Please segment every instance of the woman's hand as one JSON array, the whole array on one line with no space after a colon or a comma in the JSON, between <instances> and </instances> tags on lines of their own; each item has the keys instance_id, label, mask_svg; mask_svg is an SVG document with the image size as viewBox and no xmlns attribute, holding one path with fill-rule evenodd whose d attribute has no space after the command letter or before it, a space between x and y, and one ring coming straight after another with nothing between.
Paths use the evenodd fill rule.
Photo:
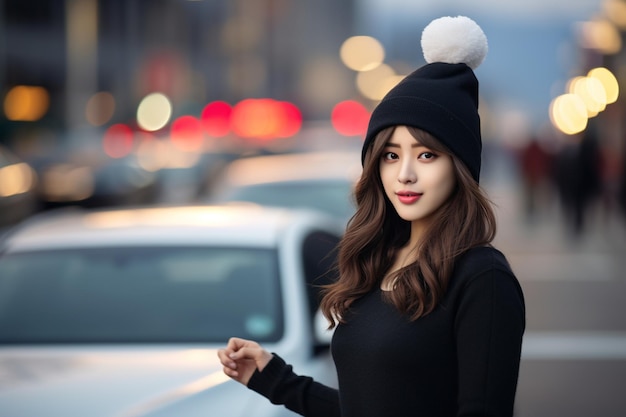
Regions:
<instances>
[{"instance_id":1,"label":"woman's hand","mask_svg":"<svg viewBox=\"0 0 626 417\"><path fill-rule=\"evenodd\" d=\"M256 369L262 371L273 357L271 353L262 348L259 344L253 341L237 338L231 338L225 348L218 351L218 356L223 366L224 373L233 379L247 386L250 379Z\"/></svg>"}]
</instances>

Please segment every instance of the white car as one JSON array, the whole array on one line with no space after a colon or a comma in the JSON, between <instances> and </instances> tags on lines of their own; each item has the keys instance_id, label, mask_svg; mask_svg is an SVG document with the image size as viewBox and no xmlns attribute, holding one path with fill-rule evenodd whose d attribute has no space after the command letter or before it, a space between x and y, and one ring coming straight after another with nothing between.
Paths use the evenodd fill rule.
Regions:
<instances>
[{"instance_id":1,"label":"white car","mask_svg":"<svg viewBox=\"0 0 626 417\"><path fill-rule=\"evenodd\" d=\"M36 217L7 234L0 246L0 415L10 417L91 417L290 416L295 415L224 376L216 352L232 336L255 339L293 364L296 372L310 375L330 385L336 385L335 369L328 348L328 335L316 328L318 285L332 278L335 249L344 227L334 219L312 211L263 208L259 206L192 206L120 209L92 211L68 210Z\"/></svg>"}]
</instances>

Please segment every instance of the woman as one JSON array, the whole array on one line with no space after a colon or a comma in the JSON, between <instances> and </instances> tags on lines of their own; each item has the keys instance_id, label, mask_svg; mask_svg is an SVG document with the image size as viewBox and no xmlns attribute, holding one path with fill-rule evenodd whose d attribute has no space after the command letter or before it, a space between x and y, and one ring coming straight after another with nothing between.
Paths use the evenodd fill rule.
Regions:
<instances>
[{"instance_id":1,"label":"woman","mask_svg":"<svg viewBox=\"0 0 626 417\"><path fill-rule=\"evenodd\" d=\"M227 375L289 409L306 416L512 416L525 320L523 293L503 254L489 244L495 236L495 216L479 185L481 140L478 111L478 84L473 71L486 55L486 39L477 24L465 17L445 17L432 22L422 33L422 46L428 64L411 74L389 92L372 113L362 152L363 173L355 191L357 210L339 247L339 280L327 287L320 307L335 330L331 347L339 382L339 390L326 387L305 376L299 376L277 355L268 352L253 341L234 338L218 354Z\"/></svg>"}]
</instances>

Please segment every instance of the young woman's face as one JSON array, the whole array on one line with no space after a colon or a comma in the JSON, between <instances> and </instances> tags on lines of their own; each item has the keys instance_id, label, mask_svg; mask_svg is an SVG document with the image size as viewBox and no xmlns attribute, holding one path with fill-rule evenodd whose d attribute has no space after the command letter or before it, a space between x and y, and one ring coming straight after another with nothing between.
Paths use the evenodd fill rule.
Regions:
<instances>
[{"instance_id":1,"label":"young woman's face","mask_svg":"<svg viewBox=\"0 0 626 417\"><path fill-rule=\"evenodd\" d=\"M448 155L433 151L421 144L413 137L405 126L398 126L384 148L380 162L380 175L385 192L400 217L405 220L414 223L425 223L432 214L445 203L454 190L456 183L452 158Z\"/></svg>"}]
</instances>

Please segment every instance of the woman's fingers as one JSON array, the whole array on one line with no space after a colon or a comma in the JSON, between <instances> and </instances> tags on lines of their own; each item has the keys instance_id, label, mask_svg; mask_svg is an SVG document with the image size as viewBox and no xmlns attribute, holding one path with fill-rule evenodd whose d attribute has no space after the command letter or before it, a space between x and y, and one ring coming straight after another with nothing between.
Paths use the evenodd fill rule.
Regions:
<instances>
[{"instance_id":1,"label":"woman's fingers","mask_svg":"<svg viewBox=\"0 0 626 417\"><path fill-rule=\"evenodd\" d=\"M238 357L237 352L244 346L247 341L240 339L231 338L228 343L227 347L223 349L218 349L218 356L222 364L232 368L236 368L236 364L234 360Z\"/></svg>"},{"instance_id":2,"label":"woman's fingers","mask_svg":"<svg viewBox=\"0 0 626 417\"><path fill-rule=\"evenodd\" d=\"M236 351L228 353L228 357L232 360L243 360L247 359L256 361L262 352L262 348L258 347L242 347Z\"/></svg>"},{"instance_id":3,"label":"woman's fingers","mask_svg":"<svg viewBox=\"0 0 626 417\"><path fill-rule=\"evenodd\" d=\"M237 338L231 338L225 349L219 349L217 353L225 374L233 379L246 385L252 375L256 369L262 369L269 360L265 361L264 359L268 354L271 359L271 354L267 352L257 343L253 341Z\"/></svg>"},{"instance_id":4,"label":"woman's fingers","mask_svg":"<svg viewBox=\"0 0 626 417\"><path fill-rule=\"evenodd\" d=\"M236 338L230 338L226 348L218 350L218 356L220 361L223 366L223 372L228 376L246 385L255 370L262 371L272 358L272 354L264 349L256 342L244 339Z\"/></svg>"},{"instance_id":5,"label":"woman's fingers","mask_svg":"<svg viewBox=\"0 0 626 417\"><path fill-rule=\"evenodd\" d=\"M226 356L232 360L250 359L251 360L258 361L264 354L264 349L256 342L238 338L230 338L225 351Z\"/></svg>"},{"instance_id":6,"label":"woman's fingers","mask_svg":"<svg viewBox=\"0 0 626 417\"><path fill-rule=\"evenodd\" d=\"M237 366L236 362L229 358L227 353L226 353L225 349L221 349L219 350L218 351L218 357L221 363L225 370L227 369L236 370Z\"/></svg>"},{"instance_id":7,"label":"woman's fingers","mask_svg":"<svg viewBox=\"0 0 626 417\"><path fill-rule=\"evenodd\" d=\"M228 342L227 347L235 351L244 346L251 345L259 345L255 342L250 340L234 337L231 337Z\"/></svg>"}]
</instances>

